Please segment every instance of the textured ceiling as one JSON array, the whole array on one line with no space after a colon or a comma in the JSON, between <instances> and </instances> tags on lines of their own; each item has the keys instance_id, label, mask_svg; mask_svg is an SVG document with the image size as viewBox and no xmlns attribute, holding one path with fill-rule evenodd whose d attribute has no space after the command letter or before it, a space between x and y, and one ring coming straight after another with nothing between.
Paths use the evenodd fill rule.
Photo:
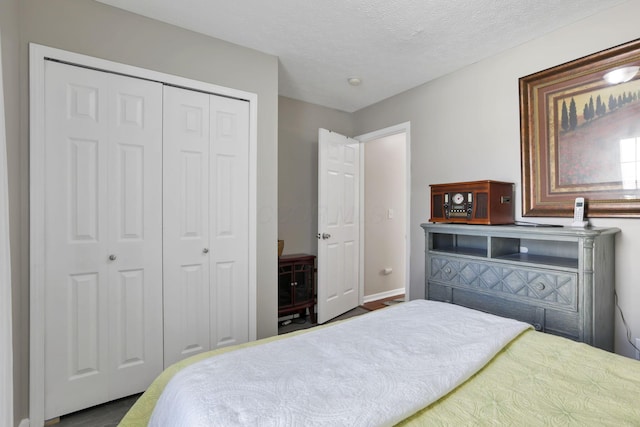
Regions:
<instances>
[{"instance_id":1,"label":"textured ceiling","mask_svg":"<svg viewBox=\"0 0 640 427\"><path fill-rule=\"evenodd\" d=\"M210 0L97 0L103 3L273 55L279 58L279 95L342 110L352 112L530 40L625 1L619 0ZM348 85L347 77L360 76L362 84L356 87Z\"/></svg>"}]
</instances>

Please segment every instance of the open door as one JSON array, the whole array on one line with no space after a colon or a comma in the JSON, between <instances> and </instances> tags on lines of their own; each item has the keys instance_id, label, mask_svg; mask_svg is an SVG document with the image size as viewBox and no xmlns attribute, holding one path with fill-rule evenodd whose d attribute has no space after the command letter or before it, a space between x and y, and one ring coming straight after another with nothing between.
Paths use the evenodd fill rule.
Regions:
<instances>
[{"instance_id":1,"label":"open door","mask_svg":"<svg viewBox=\"0 0 640 427\"><path fill-rule=\"evenodd\" d=\"M359 193L359 141L321 128L319 132L318 156L319 160L318 171L318 250L317 269L318 323L323 323L356 307L359 302L359 222L360 218Z\"/></svg>"}]
</instances>

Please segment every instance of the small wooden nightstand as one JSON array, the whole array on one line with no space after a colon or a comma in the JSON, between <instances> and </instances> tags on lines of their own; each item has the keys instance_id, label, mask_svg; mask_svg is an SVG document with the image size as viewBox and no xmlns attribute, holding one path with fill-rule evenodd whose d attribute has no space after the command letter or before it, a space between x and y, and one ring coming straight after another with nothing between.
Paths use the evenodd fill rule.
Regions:
<instances>
[{"instance_id":1,"label":"small wooden nightstand","mask_svg":"<svg viewBox=\"0 0 640 427\"><path fill-rule=\"evenodd\" d=\"M312 323L317 323L317 317L315 312L316 296L315 273L315 262L316 256L308 254L292 254L279 257L278 261L279 265L278 292L278 316L282 316L295 313L299 313L301 317L306 317L306 311L308 307Z\"/></svg>"}]
</instances>

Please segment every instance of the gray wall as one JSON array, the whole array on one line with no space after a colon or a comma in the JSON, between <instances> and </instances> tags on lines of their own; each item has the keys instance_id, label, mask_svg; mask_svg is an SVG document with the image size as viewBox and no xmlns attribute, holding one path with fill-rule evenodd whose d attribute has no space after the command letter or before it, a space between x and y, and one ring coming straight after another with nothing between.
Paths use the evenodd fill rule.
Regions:
<instances>
[{"instance_id":1,"label":"gray wall","mask_svg":"<svg viewBox=\"0 0 640 427\"><path fill-rule=\"evenodd\" d=\"M640 1L630 1L621 5L527 43L359 111L354 114L356 134L360 134L407 121L411 121L411 201L410 226L411 238L410 283L412 298L422 297L424 293L424 233L418 224L428 221L430 209L429 202L429 184L485 179L503 180L516 183L516 215L521 218L521 194L518 78L638 38L637 18L640 14ZM623 230L616 240L616 286L620 304L634 337L640 336L640 312L636 303L640 298L638 279L640 271L637 255L640 251L640 219L591 219L594 226L617 226ZM625 328L617 314L615 348L617 353L632 357L634 353L625 338ZM532 218L536 221L569 225L571 218Z\"/></svg>"},{"instance_id":2,"label":"gray wall","mask_svg":"<svg viewBox=\"0 0 640 427\"><path fill-rule=\"evenodd\" d=\"M401 133L388 136L361 144L365 154L365 188L364 215L365 219L364 230L364 293L365 301L369 297L390 292L405 288L406 264L406 240L405 236L406 222L406 135ZM385 268L391 268L392 272L388 275L383 272ZM393 215L389 219L389 209L393 209Z\"/></svg>"},{"instance_id":3,"label":"gray wall","mask_svg":"<svg viewBox=\"0 0 640 427\"><path fill-rule=\"evenodd\" d=\"M2 34L2 67L5 114L9 193L9 206L11 242L12 291L13 307L24 307L28 294L21 282L21 267L24 263L20 255L25 250L16 235L20 230L21 222L21 212L24 207L21 203L20 150L19 125L20 121L19 68L19 33L18 16L19 0L1 0L0 5L0 30ZM14 396L14 419L18 421L25 414L27 402L21 396L27 395L28 361L26 350L28 344L28 337L18 332L25 329L27 324L22 315L14 309L12 322L13 330Z\"/></svg>"},{"instance_id":4,"label":"gray wall","mask_svg":"<svg viewBox=\"0 0 640 427\"><path fill-rule=\"evenodd\" d=\"M352 114L284 97L279 97L278 159L278 238L285 241L283 254L302 253L317 254L317 228L318 182L317 178L318 164L318 129L323 128L335 131L347 136L352 136Z\"/></svg>"},{"instance_id":5,"label":"gray wall","mask_svg":"<svg viewBox=\"0 0 640 427\"><path fill-rule=\"evenodd\" d=\"M258 93L258 168L257 287L257 328L258 338L277 334L276 244L277 236L277 194L278 62L276 57L177 28L92 1L62 0L1 0L0 7L7 116L10 207L12 241L14 314L15 412L16 423L28 415L28 341L29 337L28 180L28 43L32 42L245 91Z\"/></svg>"}]
</instances>

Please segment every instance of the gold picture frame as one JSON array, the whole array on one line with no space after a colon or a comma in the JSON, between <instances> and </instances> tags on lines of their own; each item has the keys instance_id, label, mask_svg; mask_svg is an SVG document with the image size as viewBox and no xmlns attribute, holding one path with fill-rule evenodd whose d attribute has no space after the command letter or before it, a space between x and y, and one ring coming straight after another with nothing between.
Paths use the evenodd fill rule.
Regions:
<instances>
[{"instance_id":1,"label":"gold picture frame","mask_svg":"<svg viewBox=\"0 0 640 427\"><path fill-rule=\"evenodd\" d=\"M584 197L587 205L586 213L590 217L640 217L640 39L519 78L520 103L522 190L523 216L548 216L569 217L573 215L575 197Z\"/></svg>"}]
</instances>

